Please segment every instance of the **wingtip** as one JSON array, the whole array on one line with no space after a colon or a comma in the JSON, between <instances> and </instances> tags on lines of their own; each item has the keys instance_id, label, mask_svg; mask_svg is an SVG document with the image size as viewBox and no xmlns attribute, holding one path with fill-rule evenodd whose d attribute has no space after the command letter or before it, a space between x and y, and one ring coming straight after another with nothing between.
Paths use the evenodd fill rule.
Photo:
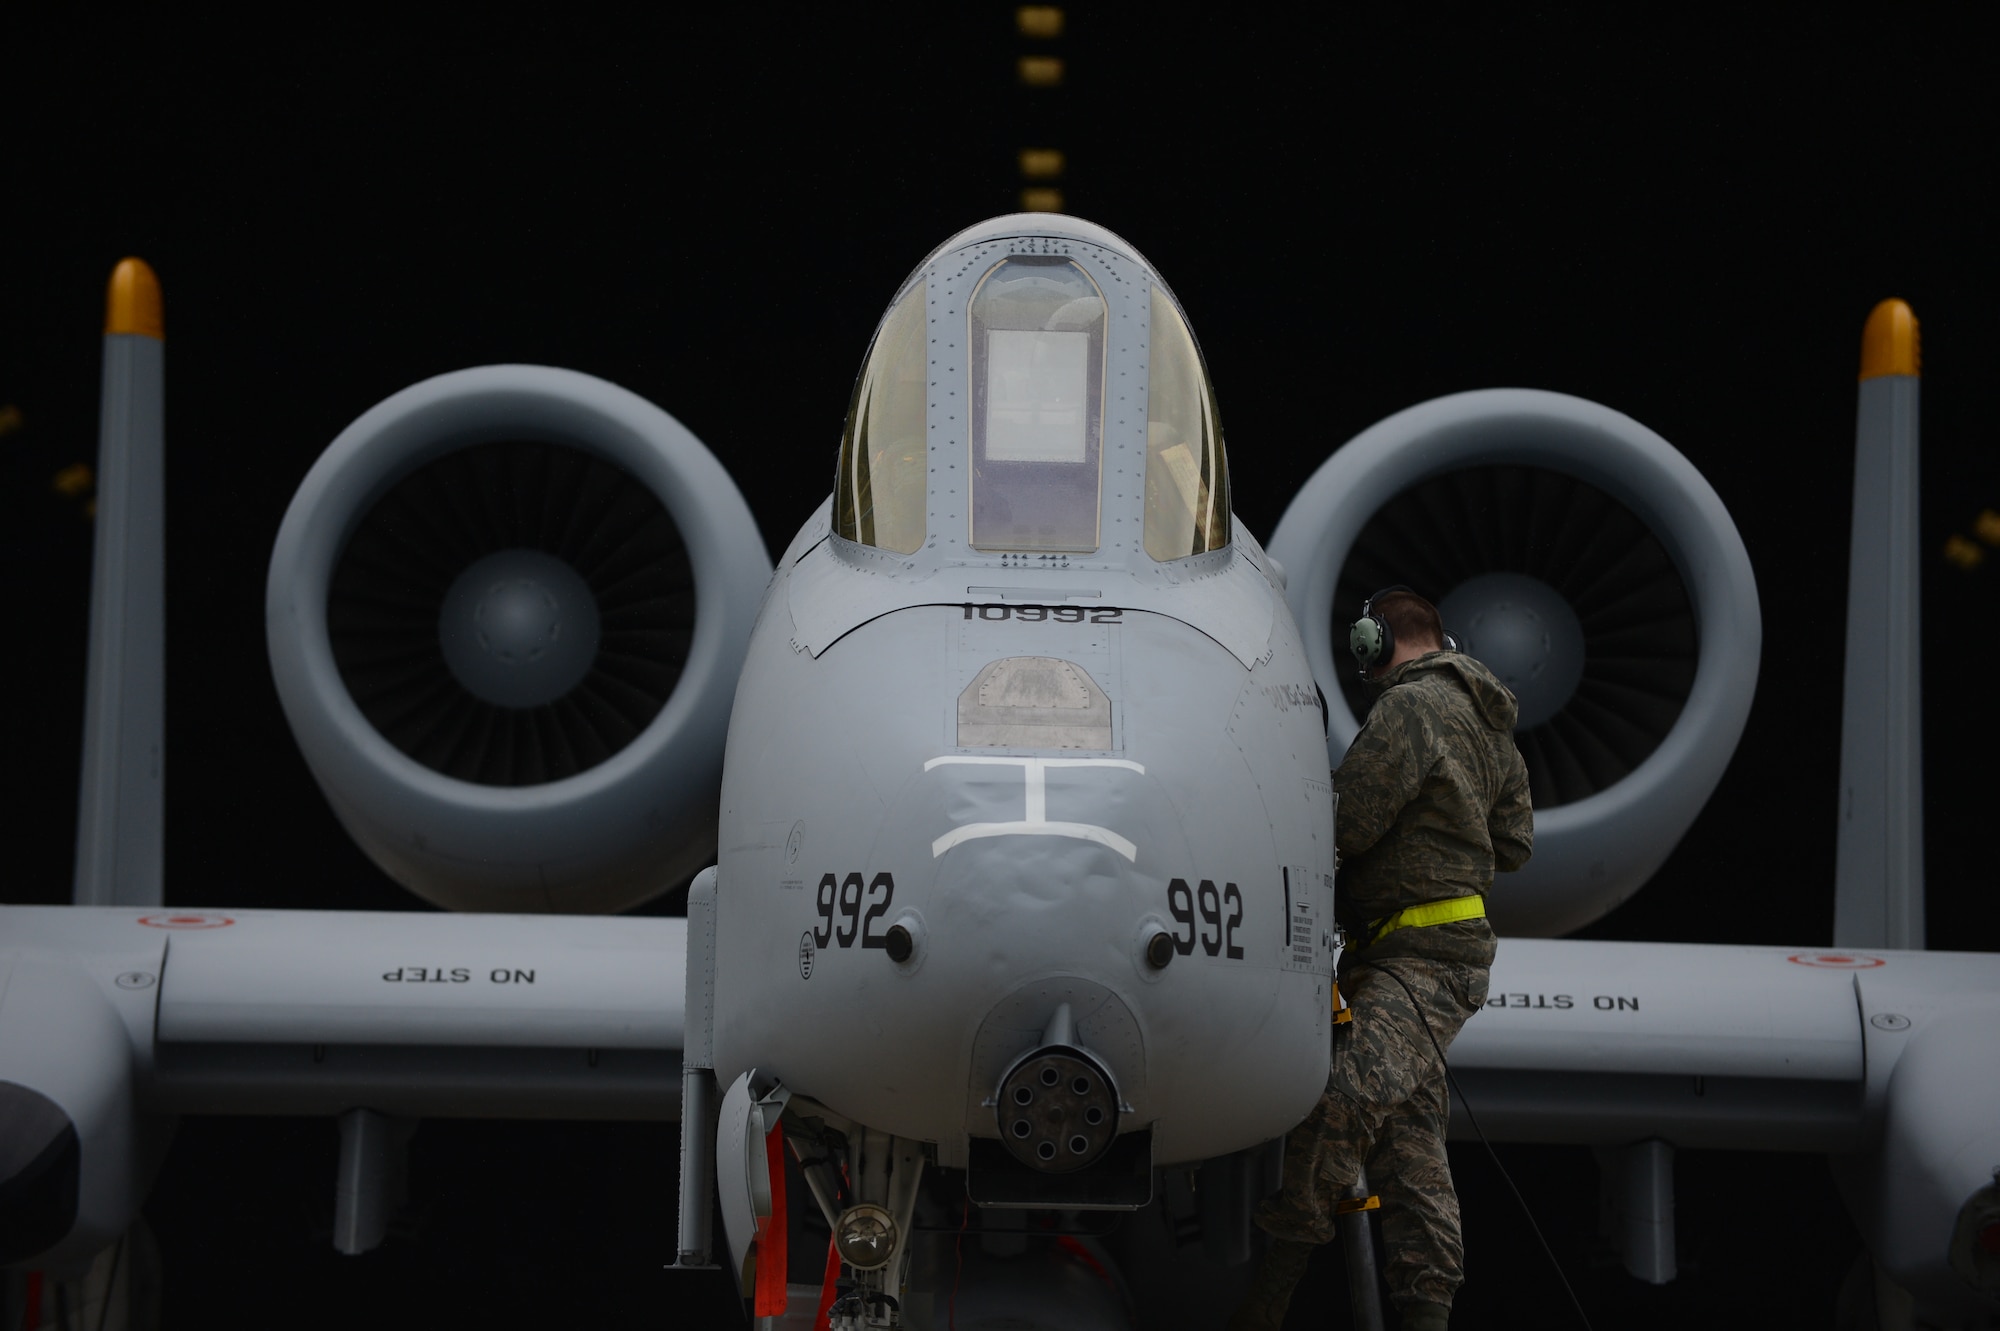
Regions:
<instances>
[{"instance_id":1,"label":"wingtip","mask_svg":"<svg viewBox=\"0 0 2000 1331\"><path fill-rule=\"evenodd\" d=\"M126 257L115 266L108 286L105 334L137 334L163 341L163 306L159 281L150 266L137 257Z\"/></svg>"},{"instance_id":2,"label":"wingtip","mask_svg":"<svg viewBox=\"0 0 2000 1331\"><path fill-rule=\"evenodd\" d=\"M1920 375L1920 338L1918 321L1908 302L1891 297L1879 303L1870 314L1864 327L1859 378L1863 381L1883 376L1904 375L1915 377Z\"/></svg>"}]
</instances>

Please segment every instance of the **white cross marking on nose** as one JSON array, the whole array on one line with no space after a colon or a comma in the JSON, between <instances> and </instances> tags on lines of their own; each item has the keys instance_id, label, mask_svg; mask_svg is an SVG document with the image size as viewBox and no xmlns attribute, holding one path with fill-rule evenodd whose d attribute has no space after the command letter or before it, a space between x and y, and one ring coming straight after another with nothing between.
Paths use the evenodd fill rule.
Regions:
<instances>
[{"instance_id":1,"label":"white cross marking on nose","mask_svg":"<svg viewBox=\"0 0 2000 1331\"><path fill-rule=\"evenodd\" d=\"M1144 774L1145 768L1139 763L1121 759L976 756L947 756L930 759L923 765L926 772L943 765L993 765L1021 767L1025 774L1025 817L1022 821L973 823L960 826L932 841L933 858L965 842L983 838L1010 835L1032 835L1066 837L1102 844L1136 863L1136 844L1107 828L1091 824L1047 820L1045 769L1087 767L1117 768Z\"/></svg>"}]
</instances>

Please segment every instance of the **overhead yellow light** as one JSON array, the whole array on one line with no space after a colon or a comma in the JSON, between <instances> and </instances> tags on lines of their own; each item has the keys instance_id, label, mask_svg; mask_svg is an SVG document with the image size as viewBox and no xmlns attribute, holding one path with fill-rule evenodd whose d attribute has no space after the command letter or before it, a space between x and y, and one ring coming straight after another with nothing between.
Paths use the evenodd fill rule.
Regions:
<instances>
[{"instance_id":1,"label":"overhead yellow light","mask_svg":"<svg viewBox=\"0 0 2000 1331\"><path fill-rule=\"evenodd\" d=\"M2000 546L2000 513L1996 513L1992 508L1983 509L1975 521L1975 533L1979 539L1989 545Z\"/></svg>"},{"instance_id":2,"label":"overhead yellow light","mask_svg":"<svg viewBox=\"0 0 2000 1331\"><path fill-rule=\"evenodd\" d=\"M1022 36L1035 39L1052 39L1061 36L1064 24L1064 12L1061 7L1048 5L1023 5L1016 8L1016 21L1018 30Z\"/></svg>"},{"instance_id":3,"label":"overhead yellow light","mask_svg":"<svg viewBox=\"0 0 2000 1331\"><path fill-rule=\"evenodd\" d=\"M88 464L75 463L56 473L52 481L52 487L65 498L75 498L90 490L94 482L94 472Z\"/></svg>"},{"instance_id":4,"label":"overhead yellow light","mask_svg":"<svg viewBox=\"0 0 2000 1331\"><path fill-rule=\"evenodd\" d=\"M1964 570L1975 569L1985 558L1985 553L1979 546L1960 535L1954 534L1945 542L1944 553L1946 559Z\"/></svg>"},{"instance_id":5,"label":"overhead yellow light","mask_svg":"<svg viewBox=\"0 0 2000 1331\"><path fill-rule=\"evenodd\" d=\"M1026 55L1019 58L1018 73L1021 84L1032 87L1056 87L1062 84L1064 76L1064 62L1060 57L1041 55Z\"/></svg>"},{"instance_id":6,"label":"overhead yellow light","mask_svg":"<svg viewBox=\"0 0 2000 1331\"><path fill-rule=\"evenodd\" d=\"M1062 191L1056 187L1027 187L1020 192L1020 210L1028 212L1045 212L1054 213L1062 211L1064 200Z\"/></svg>"},{"instance_id":7,"label":"overhead yellow light","mask_svg":"<svg viewBox=\"0 0 2000 1331\"><path fill-rule=\"evenodd\" d=\"M1061 178L1065 168L1065 156L1061 150L1048 148L1025 148L1019 151L1019 170L1024 178L1032 180L1049 180Z\"/></svg>"},{"instance_id":8,"label":"overhead yellow light","mask_svg":"<svg viewBox=\"0 0 2000 1331\"><path fill-rule=\"evenodd\" d=\"M24 423L23 414L16 405L10 403L0 407L0 438L13 433L21 428Z\"/></svg>"}]
</instances>

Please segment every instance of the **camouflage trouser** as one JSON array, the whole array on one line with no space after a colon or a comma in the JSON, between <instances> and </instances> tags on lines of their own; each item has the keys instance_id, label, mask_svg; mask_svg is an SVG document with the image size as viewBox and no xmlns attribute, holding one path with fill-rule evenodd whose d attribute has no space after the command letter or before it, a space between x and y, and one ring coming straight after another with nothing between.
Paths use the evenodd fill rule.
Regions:
<instances>
[{"instance_id":1,"label":"camouflage trouser","mask_svg":"<svg viewBox=\"0 0 2000 1331\"><path fill-rule=\"evenodd\" d=\"M1431 1037L1445 1050L1486 996L1488 970L1483 966L1400 955L1375 966L1357 963L1341 980L1354 1020L1336 1027L1328 1087L1310 1116L1287 1137L1282 1190L1258 1209L1257 1224L1276 1237L1317 1244L1335 1237L1335 1205L1349 1194L1364 1164L1370 1189L1381 1198L1380 1214L1386 1259L1385 1277L1395 1302L1425 1301L1449 1305L1463 1278L1459 1212L1444 1148L1450 1110L1445 1073ZM1392 969L1409 991L1383 972Z\"/></svg>"}]
</instances>

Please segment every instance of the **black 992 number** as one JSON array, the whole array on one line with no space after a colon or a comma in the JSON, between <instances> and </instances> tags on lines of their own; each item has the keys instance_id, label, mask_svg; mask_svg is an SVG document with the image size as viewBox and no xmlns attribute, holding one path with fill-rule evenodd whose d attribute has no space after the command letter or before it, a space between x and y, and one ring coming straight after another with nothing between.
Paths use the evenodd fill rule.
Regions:
<instances>
[{"instance_id":1,"label":"black 992 number","mask_svg":"<svg viewBox=\"0 0 2000 1331\"><path fill-rule=\"evenodd\" d=\"M1097 607L988 604L962 603L963 619L969 620L976 618L991 621L1001 621L1109 624L1122 622L1122 609L1117 607Z\"/></svg>"},{"instance_id":2,"label":"black 992 number","mask_svg":"<svg viewBox=\"0 0 2000 1331\"><path fill-rule=\"evenodd\" d=\"M887 914L893 901L894 887L892 874L879 872L864 888L863 874L850 871L843 880L832 873L824 874L817 887L817 907L820 923L813 931L814 943L823 948L834 942L842 948L853 946L858 938L863 948L882 948L886 946L886 932L877 930L877 923ZM865 898L869 905L864 915L861 909ZM845 921L836 926L836 913Z\"/></svg>"},{"instance_id":3,"label":"black 992 number","mask_svg":"<svg viewBox=\"0 0 2000 1331\"><path fill-rule=\"evenodd\" d=\"M1197 888L1191 889L1185 879L1175 878L1168 885L1167 896L1169 913L1184 930L1171 935L1178 955L1191 955L1198 941L1206 956L1224 955L1229 959L1242 959L1245 953L1235 937L1243 917L1242 894L1237 884L1228 882L1219 890L1212 880L1201 880ZM1231 908L1227 917L1223 913L1223 907Z\"/></svg>"}]
</instances>

